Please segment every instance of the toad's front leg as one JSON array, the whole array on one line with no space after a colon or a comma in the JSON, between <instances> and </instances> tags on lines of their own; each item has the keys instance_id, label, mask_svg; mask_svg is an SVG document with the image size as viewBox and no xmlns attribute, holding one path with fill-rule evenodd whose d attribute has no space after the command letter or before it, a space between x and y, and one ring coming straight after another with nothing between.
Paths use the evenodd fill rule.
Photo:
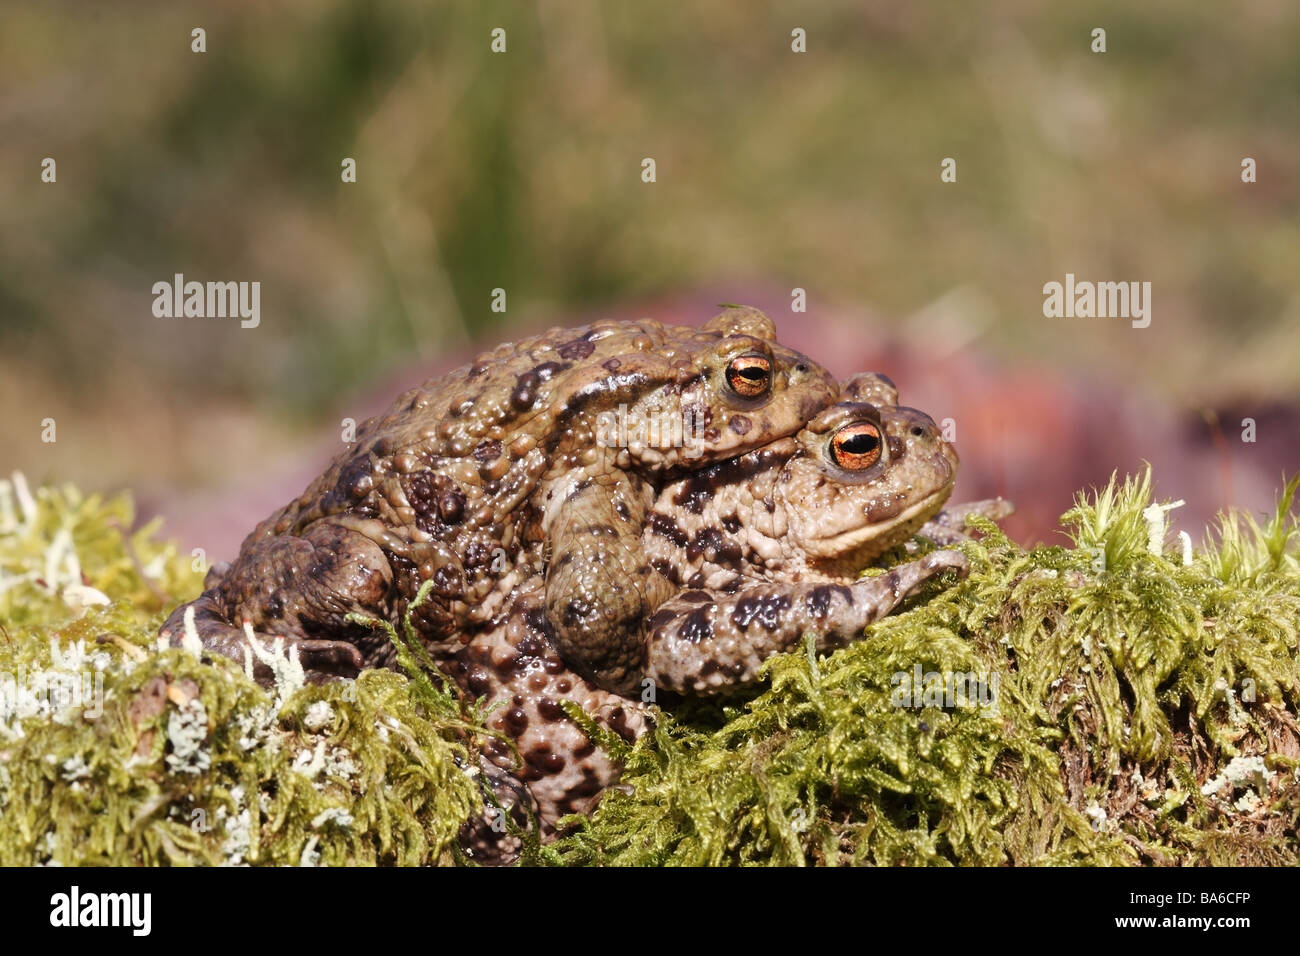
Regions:
<instances>
[{"instance_id":1,"label":"toad's front leg","mask_svg":"<svg viewBox=\"0 0 1300 956\"><path fill-rule=\"evenodd\" d=\"M674 592L672 586L648 564L640 541L648 503L648 490L637 476L618 472L585 479L568 488L556 488L556 500L551 502L547 544L550 555L546 579L545 611L557 648L567 664L602 688L623 694L639 688L642 677L642 629L645 620Z\"/></svg>"},{"instance_id":2,"label":"toad's front leg","mask_svg":"<svg viewBox=\"0 0 1300 956\"><path fill-rule=\"evenodd\" d=\"M868 624L890 613L927 581L949 570L964 578L968 570L967 559L957 551L935 551L911 563L900 565L883 574L845 584L813 583L786 585L758 582L732 595L690 590L665 603L647 624L646 676L662 689L691 694L713 694L754 679L761 664L773 654L792 648L807 631L818 634L818 650L841 646L857 639Z\"/></svg>"}]
</instances>

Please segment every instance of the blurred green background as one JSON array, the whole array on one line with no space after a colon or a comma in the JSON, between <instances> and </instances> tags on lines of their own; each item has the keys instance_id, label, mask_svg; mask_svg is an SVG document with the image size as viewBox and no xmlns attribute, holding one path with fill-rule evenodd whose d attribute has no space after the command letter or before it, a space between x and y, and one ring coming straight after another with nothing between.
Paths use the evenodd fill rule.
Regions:
<instances>
[{"instance_id":1,"label":"blurred green background","mask_svg":"<svg viewBox=\"0 0 1300 956\"><path fill-rule=\"evenodd\" d=\"M311 430L334 426L323 411L395 368L510 337L514 328L586 318L610 305L718 288L807 288L811 306L850 303L902 322L957 291L985 353L1086 378L1093 368L1175 404L1300 396L1300 173L1300 5L1291 0L1104 2L1087 7L1023 2L709 2L666 7L588 2L294 2L278 3L6 3L0 33L0 440L5 468L96 487L200 487L231 471L250 473ZM1122 320L1044 320L1042 285L1065 276L1153 282L1153 326L1138 333ZM191 279L261 281L261 327L244 331L234 319L155 319L151 285L178 272ZM958 159L958 183L939 182L942 158ZM1258 160L1258 184L1240 182L1242 157ZM358 183L339 181L343 156L357 159ZM40 182L41 159L57 159L58 183ZM1107 53L1090 52L1091 29L1107 29ZM507 30L507 53L489 51L491 29ZM42 444L40 421L58 421L58 443ZM206 28L207 53L191 53L191 29ZM507 289L508 312L489 310L494 287ZM807 54L790 51L793 28L807 30ZM657 183L641 182L642 158L657 160Z\"/></svg>"}]
</instances>

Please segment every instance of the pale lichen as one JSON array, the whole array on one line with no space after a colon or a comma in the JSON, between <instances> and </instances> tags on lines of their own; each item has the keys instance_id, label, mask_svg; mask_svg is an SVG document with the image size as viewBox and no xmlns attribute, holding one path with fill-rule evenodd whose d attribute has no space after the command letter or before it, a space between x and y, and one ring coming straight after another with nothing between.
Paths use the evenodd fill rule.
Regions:
<instances>
[{"instance_id":1,"label":"pale lichen","mask_svg":"<svg viewBox=\"0 0 1300 956\"><path fill-rule=\"evenodd\" d=\"M465 722L456 700L417 698L408 679L390 672L368 672L346 685L316 687L295 683L291 656L282 652L281 680L273 696L252 683L237 663L194 655L195 647L172 648L155 637L162 618L181 599L197 593L200 577L169 543L157 541L155 524L133 533L129 501L83 496L73 488L29 488L21 480L0 482L0 818L0 865L67 864L147 865L165 863L295 865L301 862L423 864L449 860L460 826L481 804L481 795L459 770L469 757ZM113 600L78 611L42 582L47 563L65 575L72 551L90 586ZM366 728L390 719L403 729L403 747L387 747ZM292 764L302 751L315 778L309 784Z\"/></svg>"},{"instance_id":2,"label":"pale lichen","mask_svg":"<svg viewBox=\"0 0 1300 956\"><path fill-rule=\"evenodd\" d=\"M173 773L200 774L209 768L212 754L205 748L208 732L208 717L201 698L192 698L169 713L167 729L167 739L172 751L166 755L166 765Z\"/></svg>"}]
</instances>

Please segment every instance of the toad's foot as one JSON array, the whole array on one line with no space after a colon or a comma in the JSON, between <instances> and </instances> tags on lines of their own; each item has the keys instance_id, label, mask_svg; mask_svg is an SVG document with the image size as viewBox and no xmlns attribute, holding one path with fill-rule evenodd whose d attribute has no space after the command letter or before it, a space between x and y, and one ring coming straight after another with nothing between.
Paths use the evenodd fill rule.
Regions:
<instances>
[{"instance_id":1,"label":"toad's foot","mask_svg":"<svg viewBox=\"0 0 1300 956\"><path fill-rule=\"evenodd\" d=\"M265 685L274 682L274 670L266 661L278 653L289 654L292 647L310 683L322 683L334 678L354 677L364 665L362 652L356 645L346 641L326 640L252 632L252 640L258 648L250 647L249 631L227 623L211 595L205 594L190 604L176 608L159 632L173 647L182 646L186 635L185 617L188 609L193 608L193 628L205 651L221 655L239 662L250 661L255 680Z\"/></svg>"},{"instance_id":2,"label":"toad's foot","mask_svg":"<svg viewBox=\"0 0 1300 956\"><path fill-rule=\"evenodd\" d=\"M527 786L514 774L484 757L480 759L481 781L491 794L485 795L483 814L469 820L462 826L459 838L461 847L469 858L483 866L502 866L515 863L523 848L522 833L538 815L538 806Z\"/></svg>"},{"instance_id":3,"label":"toad's foot","mask_svg":"<svg viewBox=\"0 0 1300 956\"><path fill-rule=\"evenodd\" d=\"M369 658L387 647L386 633L357 624L353 615L389 620L392 571L379 544L350 529L323 521L310 527L300 536L271 537L246 546L240 564L224 575L210 574L204 594L190 604L175 609L160 632L174 646L180 646L186 635L185 616L192 607L194 630L205 649L242 662L251 653L255 678L266 685L275 677L263 654L250 649L245 624L252 628L259 651L271 650L278 641L295 648L308 680L315 682L355 675Z\"/></svg>"},{"instance_id":4,"label":"toad's foot","mask_svg":"<svg viewBox=\"0 0 1300 956\"><path fill-rule=\"evenodd\" d=\"M970 515L978 515L995 522L1007 517L1015 512L1015 506L1008 500L1000 497L947 506L928 521L917 531L917 535L929 539L942 547L946 547L972 540L971 536L966 530L966 518Z\"/></svg>"}]
</instances>

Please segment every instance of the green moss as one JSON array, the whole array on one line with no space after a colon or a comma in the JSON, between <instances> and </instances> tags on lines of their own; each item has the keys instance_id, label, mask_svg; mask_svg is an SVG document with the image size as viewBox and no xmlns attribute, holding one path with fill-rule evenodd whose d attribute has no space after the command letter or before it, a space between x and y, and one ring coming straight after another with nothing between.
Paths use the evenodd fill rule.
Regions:
<instances>
[{"instance_id":1,"label":"green moss","mask_svg":"<svg viewBox=\"0 0 1300 956\"><path fill-rule=\"evenodd\" d=\"M906 611L871 626L866 640L826 656L806 651L774 658L749 698L675 706L635 748L605 734L601 742L625 753L631 790L608 793L596 813L547 848L528 841L525 860L549 864L1294 864L1300 811L1297 639L1300 628L1300 531L1290 513L1293 482L1267 525L1235 514L1184 565L1180 546L1165 551L1158 523L1153 554L1149 475L1080 498L1062 522L1074 546L1021 550L989 525L981 542L966 546L973 573L956 587L935 588ZM232 662L200 663L183 649L158 650L153 636L165 610L198 590L198 576L150 527L132 535L129 501L84 498L71 489L43 488L29 496L0 481L0 676L39 693L22 697L17 713L0 697L0 863L427 863L456 861L455 834L484 805L468 768L485 734L481 712L429 678L417 644L399 639L407 675L369 671L354 682L264 692ZM901 700L914 675L972 675L986 696L975 701ZM40 690L45 685L90 687L102 680L102 716Z\"/></svg>"},{"instance_id":2,"label":"green moss","mask_svg":"<svg viewBox=\"0 0 1300 956\"><path fill-rule=\"evenodd\" d=\"M460 825L482 804L468 775L466 747L457 740L465 725L454 700L390 672L367 672L354 682L266 692L230 662L201 663L183 649L159 650L155 637L164 609L197 591L199 578L168 546L154 543L151 529L128 537L132 511L126 499L83 498L73 489L40 489L25 508L8 482L0 484L0 683L0 847L0 865L60 864L425 863L450 859ZM71 606L80 581L115 600L77 617ZM71 543L81 570L73 575L66 565Z\"/></svg>"}]
</instances>

